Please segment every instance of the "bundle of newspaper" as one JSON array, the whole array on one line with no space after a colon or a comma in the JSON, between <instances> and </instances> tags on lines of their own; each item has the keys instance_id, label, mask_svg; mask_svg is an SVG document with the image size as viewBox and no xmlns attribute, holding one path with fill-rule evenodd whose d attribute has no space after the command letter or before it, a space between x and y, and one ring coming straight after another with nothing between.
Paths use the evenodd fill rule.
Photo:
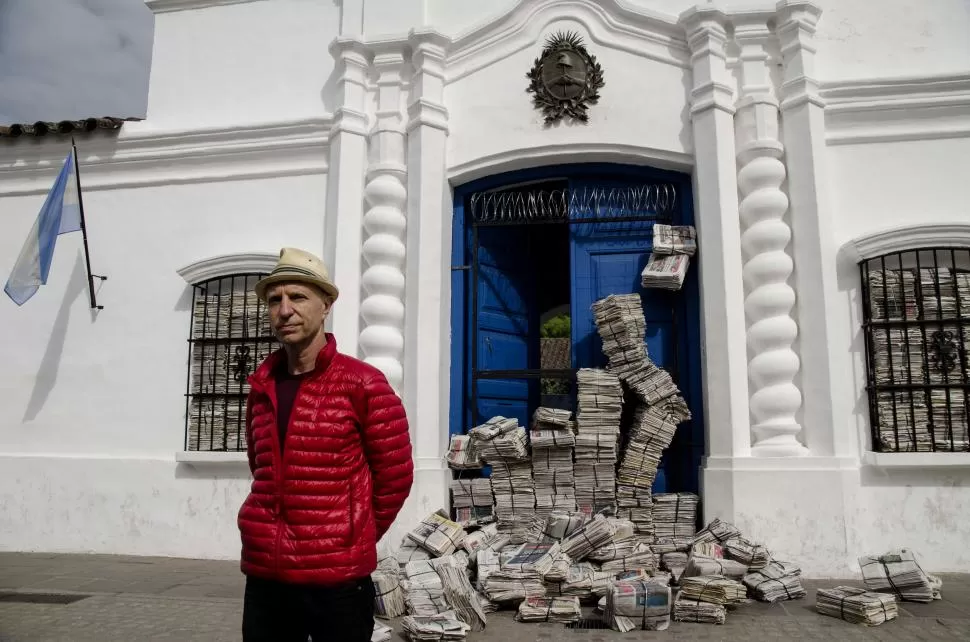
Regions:
<instances>
[{"instance_id":1,"label":"bundle of newspaper","mask_svg":"<svg viewBox=\"0 0 970 642\"><path fill-rule=\"evenodd\" d=\"M682 591L674 601L672 617L675 621L682 622L716 624L724 624L726 619L726 606L688 597Z\"/></svg>"},{"instance_id":2,"label":"bundle of newspaper","mask_svg":"<svg viewBox=\"0 0 970 642\"><path fill-rule=\"evenodd\" d=\"M798 599L804 597L806 593L800 582L800 575L801 571L795 564L773 560L762 569L751 571L743 577L742 581L750 590L751 596L760 601L769 602Z\"/></svg>"},{"instance_id":3,"label":"bundle of newspaper","mask_svg":"<svg viewBox=\"0 0 970 642\"><path fill-rule=\"evenodd\" d=\"M394 618L403 615L406 611L405 597L400 578L397 571L390 571L379 568L370 575L375 586L375 616L383 618Z\"/></svg>"},{"instance_id":4,"label":"bundle of newspaper","mask_svg":"<svg viewBox=\"0 0 970 642\"><path fill-rule=\"evenodd\" d=\"M442 564L437 566L437 570L442 582L443 592L446 602L456 612L458 619L469 625L472 631L480 631L485 629L486 617L479 597L472 586L464 569L455 564Z\"/></svg>"},{"instance_id":5,"label":"bundle of newspaper","mask_svg":"<svg viewBox=\"0 0 970 642\"><path fill-rule=\"evenodd\" d=\"M581 609L578 597L542 597L530 596L520 603L515 619L521 622L542 622L567 623L577 622L581 616Z\"/></svg>"},{"instance_id":6,"label":"bundle of newspaper","mask_svg":"<svg viewBox=\"0 0 970 642\"><path fill-rule=\"evenodd\" d=\"M405 600L408 614L418 616L428 616L446 611L449 607L444 595L442 582L432 560L410 561L405 567L407 580L402 583L405 593Z\"/></svg>"},{"instance_id":7,"label":"bundle of newspaper","mask_svg":"<svg viewBox=\"0 0 970 642\"><path fill-rule=\"evenodd\" d=\"M470 626L459 619L454 611L448 611L427 616L420 616L410 615L403 618L401 624L404 634L409 640L418 641L461 640L466 639L466 633L470 630Z\"/></svg>"},{"instance_id":8,"label":"bundle of newspaper","mask_svg":"<svg viewBox=\"0 0 970 642\"><path fill-rule=\"evenodd\" d=\"M627 485L617 484L616 488L617 496L618 516L631 521L637 534L643 536L650 537L654 534L653 517L653 504L651 490Z\"/></svg>"},{"instance_id":9,"label":"bundle of newspaper","mask_svg":"<svg viewBox=\"0 0 970 642\"><path fill-rule=\"evenodd\" d=\"M609 589L604 610L604 619L612 629L622 632L627 632L635 629L648 630L667 630L670 620L671 595L669 587L643 580L627 580L614 583Z\"/></svg>"},{"instance_id":10,"label":"bundle of newspaper","mask_svg":"<svg viewBox=\"0 0 970 642\"><path fill-rule=\"evenodd\" d=\"M486 525L480 529L467 534L463 541L462 546L469 555L474 557L479 550L487 547L499 537L497 524L493 523Z\"/></svg>"},{"instance_id":11,"label":"bundle of newspaper","mask_svg":"<svg viewBox=\"0 0 970 642\"><path fill-rule=\"evenodd\" d=\"M645 288L653 288L669 290L680 290L687 274L690 258L686 255L661 255L653 252L647 264L641 274L641 285Z\"/></svg>"},{"instance_id":12,"label":"bundle of newspaper","mask_svg":"<svg viewBox=\"0 0 970 642\"><path fill-rule=\"evenodd\" d=\"M470 469L478 469L483 467L484 463L479 454L471 437L467 435L453 435L450 441L449 450L446 457L450 468L459 470Z\"/></svg>"},{"instance_id":13,"label":"bundle of newspaper","mask_svg":"<svg viewBox=\"0 0 970 642\"><path fill-rule=\"evenodd\" d=\"M405 567L407 563L414 561L427 560L431 558L431 553L421 547L408 536L406 535L403 539L401 544L396 553L395 557L401 568Z\"/></svg>"},{"instance_id":14,"label":"bundle of newspaper","mask_svg":"<svg viewBox=\"0 0 970 642\"><path fill-rule=\"evenodd\" d=\"M923 571L919 564L913 551L908 549L892 550L881 556L861 556L859 561L865 585L870 591L891 592L902 600L929 603L936 599L941 599L940 590L942 583L940 579Z\"/></svg>"},{"instance_id":15,"label":"bundle of newspaper","mask_svg":"<svg viewBox=\"0 0 970 642\"><path fill-rule=\"evenodd\" d=\"M543 575L543 581L547 583L560 583L566 581L570 569L573 564L569 556L561 552L551 566Z\"/></svg>"},{"instance_id":16,"label":"bundle of newspaper","mask_svg":"<svg viewBox=\"0 0 970 642\"><path fill-rule=\"evenodd\" d=\"M502 567L490 573L484 583L485 593L489 600L500 603L507 602L517 602L531 596L545 596L545 588L540 574L534 570L526 570L520 571Z\"/></svg>"},{"instance_id":17,"label":"bundle of newspaper","mask_svg":"<svg viewBox=\"0 0 970 642\"><path fill-rule=\"evenodd\" d=\"M724 558L734 560L748 566L749 570L757 570L765 567L771 559L771 557L767 549L761 544L754 544L741 537L738 537L727 540L723 545Z\"/></svg>"},{"instance_id":18,"label":"bundle of newspaper","mask_svg":"<svg viewBox=\"0 0 970 642\"><path fill-rule=\"evenodd\" d=\"M391 627L384 624L375 618L373 632L372 630L371 642L388 642L392 639L393 631Z\"/></svg>"},{"instance_id":19,"label":"bundle of newspaper","mask_svg":"<svg viewBox=\"0 0 970 642\"><path fill-rule=\"evenodd\" d=\"M617 573L620 572L640 569L652 572L656 570L657 566L657 560L656 556L650 549L648 544L640 542L629 555L621 558L603 562L601 566L601 570Z\"/></svg>"},{"instance_id":20,"label":"bundle of newspaper","mask_svg":"<svg viewBox=\"0 0 970 642\"><path fill-rule=\"evenodd\" d=\"M525 429L519 426L516 419L496 416L484 423L471 429L468 434L474 442L472 446L480 455L481 459L488 463L519 461L528 459L527 440Z\"/></svg>"},{"instance_id":21,"label":"bundle of newspaper","mask_svg":"<svg viewBox=\"0 0 970 642\"><path fill-rule=\"evenodd\" d=\"M679 540L682 544L685 538L690 538L694 536L697 522L697 509L699 498L695 493L664 493L653 495L653 522L654 534L658 541L655 545L662 540ZM655 552L671 552L665 550L659 551L655 549ZM683 551L687 548L685 544Z\"/></svg>"},{"instance_id":22,"label":"bundle of newspaper","mask_svg":"<svg viewBox=\"0 0 970 642\"><path fill-rule=\"evenodd\" d=\"M582 527L571 534L562 541L562 551L575 561L582 561L589 553L610 541L613 535L613 525L603 516L598 514L592 519L584 523Z\"/></svg>"},{"instance_id":23,"label":"bundle of newspaper","mask_svg":"<svg viewBox=\"0 0 970 642\"><path fill-rule=\"evenodd\" d=\"M696 231L693 226L673 226L665 224L655 224L653 228L653 245L652 250L655 254L664 255L672 255L681 254L689 256L694 256L697 250Z\"/></svg>"},{"instance_id":24,"label":"bundle of newspaper","mask_svg":"<svg viewBox=\"0 0 970 642\"><path fill-rule=\"evenodd\" d=\"M667 552L661 555L661 567L669 571L674 582L679 584L687 565L688 554L683 552Z\"/></svg>"},{"instance_id":25,"label":"bundle of newspaper","mask_svg":"<svg viewBox=\"0 0 970 642\"><path fill-rule=\"evenodd\" d=\"M590 552L588 559L595 562L603 562L622 558L632 553L641 540L635 538L635 526L630 520L607 517L613 528L613 533L610 541Z\"/></svg>"},{"instance_id":26,"label":"bundle of newspaper","mask_svg":"<svg viewBox=\"0 0 970 642\"><path fill-rule=\"evenodd\" d=\"M726 522L722 522L719 518L715 518L706 526L694 536L692 543L694 545L705 543L723 543L740 536L740 531L732 524Z\"/></svg>"},{"instance_id":27,"label":"bundle of newspaper","mask_svg":"<svg viewBox=\"0 0 970 642\"><path fill-rule=\"evenodd\" d=\"M615 579L616 574L598 569L587 561L571 565L563 581L553 581L549 578L545 578L545 584L547 595L554 596L575 596L582 600L587 600L599 596L604 596Z\"/></svg>"},{"instance_id":28,"label":"bundle of newspaper","mask_svg":"<svg viewBox=\"0 0 970 642\"><path fill-rule=\"evenodd\" d=\"M561 546L559 542L551 543L525 543L513 548L509 557L502 565L503 570L526 571L535 571L541 576L549 572L555 560L560 556Z\"/></svg>"},{"instance_id":29,"label":"bundle of newspaper","mask_svg":"<svg viewBox=\"0 0 970 642\"><path fill-rule=\"evenodd\" d=\"M622 386L618 378L604 370L584 368L577 373L578 394L577 403L577 427L574 475L577 505L581 511L590 515L615 504L615 466L622 408L623 394Z\"/></svg>"},{"instance_id":30,"label":"bundle of newspaper","mask_svg":"<svg viewBox=\"0 0 970 642\"><path fill-rule=\"evenodd\" d=\"M533 415L534 429L543 429L564 430L568 429L573 414L568 410L548 407L539 407Z\"/></svg>"},{"instance_id":31,"label":"bundle of newspaper","mask_svg":"<svg viewBox=\"0 0 970 642\"><path fill-rule=\"evenodd\" d=\"M479 478L453 479L450 484L452 495L452 504L455 508L457 521L461 522L476 518L492 515L493 498L490 479L486 477Z\"/></svg>"},{"instance_id":32,"label":"bundle of newspaper","mask_svg":"<svg viewBox=\"0 0 970 642\"><path fill-rule=\"evenodd\" d=\"M555 510L545 517L536 517L532 522L528 538L532 542L560 542L577 530L588 520L584 513L560 510Z\"/></svg>"},{"instance_id":33,"label":"bundle of newspaper","mask_svg":"<svg viewBox=\"0 0 970 642\"><path fill-rule=\"evenodd\" d=\"M476 589L484 593L487 581L489 576L500 569L501 565L499 551L491 548L485 548L478 551L476 555Z\"/></svg>"},{"instance_id":34,"label":"bundle of newspaper","mask_svg":"<svg viewBox=\"0 0 970 642\"><path fill-rule=\"evenodd\" d=\"M546 517L554 510L575 510L576 504L573 462L573 447L575 443L575 435L569 428L570 412L562 410L540 407L534 415L533 429L530 434L532 446L532 460L536 497L536 516Z\"/></svg>"},{"instance_id":35,"label":"bundle of newspaper","mask_svg":"<svg viewBox=\"0 0 970 642\"><path fill-rule=\"evenodd\" d=\"M678 424L690 417L687 407L679 395L673 395L654 405L639 405L635 411L633 421L629 429L628 443L623 453L617 475L618 484L650 490L656 478L657 469L662 453L671 443Z\"/></svg>"},{"instance_id":36,"label":"bundle of newspaper","mask_svg":"<svg viewBox=\"0 0 970 642\"><path fill-rule=\"evenodd\" d=\"M749 567L739 562L728 559L723 559L723 548L718 544L711 542L705 542L692 545L685 568L682 574L683 578L717 575L739 580L747 573Z\"/></svg>"},{"instance_id":37,"label":"bundle of newspaper","mask_svg":"<svg viewBox=\"0 0 970 642\"><path fill-rule=\"evenodd\" d=\"M656 537L651 547L654 553L661 554L676 552L680 552L687 553L692 545L693 535L686 537Z\"/></svg>"},{"instance_id":38,"label":"bundle of newspaper","mask_svg":"<svg viewBox=\"0 0 970 642\"><path fill-rule=\"evenodd\" d=\"M687 598L718 604L734 604L743 602L747 593L745 586L741 583L719 575L708 575L704 576L686 577L681 579L681 594Z\"/></svg>"},{"instance_id":39,"label":"bundle of newspaper","mask_svg":"<svg viewBox=\"0 0 970 642\"><path fill-rule=\"evenodd\" d=\"M535 515L536 498L531 463L527 460L512 462L492 462L491 482L495 503L494 511L498 521L498 531L510 534L514 543L520 543L526 540L531 522Z\"/></svg>"},{"instance_id":40,"label":"bundle of newspaper","mask_svg":"<svg viewBox=\"0 0 970 642\"><path fill-rule=\"evenodd\" d=\"M408 534L409 538L434 556L438 557L451 554L461 545L466 534L460 525L448 519L447 513L441 508L427 517Z\"/></svg>"},{"instance_id":41,"label":"bundle of newspaper","mask_svg":"<svg viewBox=\"0 0 970 642\"><path fill-rule=\"evenodd\" d=\"M838 586L830 589L818 589L816 597L816 608L819 613L839 618L855 624L863 624L867 626L875 626L898 617L898 609L896 600L892 595L867 591L859 588L846 586Z\"/></svg>"}]
</instances>

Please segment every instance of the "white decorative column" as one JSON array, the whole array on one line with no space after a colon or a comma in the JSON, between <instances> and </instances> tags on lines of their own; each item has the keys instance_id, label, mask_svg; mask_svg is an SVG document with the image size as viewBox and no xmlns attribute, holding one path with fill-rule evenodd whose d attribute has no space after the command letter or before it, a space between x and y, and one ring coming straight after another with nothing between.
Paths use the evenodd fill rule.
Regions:
<instances>
[{"instance_id":1,"label":"white decorative column","mask_svg":"<svg viewBox=\"0 0 970 642\"><path fill-rule=\"evenodd\" d=\"M353 355L358 352L359 314L361 283L360 252L361 254L364 175L366 165L368 118L366 112L368 53L363 43L353 38L338 37L329 48L336 62L337 83L334 119L330 136L329 162L323 260L332 268L332 277L340 289L340 296L331 314L330 324L342 352Z\"/></svg>"},{"instance_id":2,"label":"white decorative column","mask_svg":"<svg viewBox=\"0 0 970 642\"><path fill-rule=\"evenodd\" d=\"M407 111L407 210L408 214L406 274L407 278L405 340L405 367L404 398L413 429L416 471L413 509L418 520L430 511L448 506L449 471L444 461L449 435L450 365L451 332L461 331L450 327L452 209L446 167L448 112L444 104L445 56L448 39L432 31L413 32L409 40L412 56L413 73Z\"/></svg>"},{"instance_id":3,"label":"white decorative column","mask_svg":"<svg viewBox=\"0 0 970 642\"><path fill-rule=\"evenodd\" d=\"M360 334L359 344L364 360L382 370L393 388L400 392L403 380L402 356L404 349L405 237L407 220L404 213L407 200L405 154L406 143L403 119L402 88L404 81L405 61L401 44L376 49L373 63L377 76L377 100L376 121L370 137L369 164L364 195L367 207L362 223L367 236L361 251L366 265L361 278L365 295L359 311L365 325Z\"/></svg>"},{"instance_id":4,"label":"white decorative column","mask_svg":"<svg viewBox=\"0 0 970 642\"><path fill-rule=\"evenodd\" d=\"M783 61L783 80L781 88L781 120L785 139L791 226L793 234L792 253L796 266L795 285L799 300L800 355L802 360L803 426L805 442L813 456L844 456L853 454L853 432L848 429L852 408L832 406L846 396L836 389L833 374L849 367L847 340L840 346L835 339L838 335L833 326L840 307L834 299L839 293L836 270L837 258L827 187L824 106L814 75L814 32L821 11L808 0L786 0L778 3L777 30Z\"/></svg>"},{"instance_id":5,"label":"white decorative column","mask_svg":"<svg viewBox=\"0 0 970 642\"><path fill-rule=\"evenodd\" d=\"M694 182L696 222L699 246L698 263L701 297L703 390L707 455L704 460L702 475L703 508L705 522L716 516L733 520L735 508L732 471L736 460L750 455L750 438L741 253L734 143L734 106L732 82L725 60L726 16L718 8L700 6L683 13L680 18L690 47L693 82L690 98L690 109L695 162Z\"/></svg>"},{"instance_id":6,"label":"white decorative column","mask_svg":"<svg viewBox=\"0 0 970 642\"><path fill-rule=\"evenodd\" d=\"M802 429L796 418L802 401L801 394L794 381L799 371L800 361L792 346L798 335L798 327L791 314L795 303L795 292L787 282L793 271L793 261L786 251L791 239L791 230L784 219L789 200L781 188L787 176L782 160L784 149L779 139L778 103L774 96L767 66L769 30L766 17L742 17L735 19L735 37L740 49L741 86L735 119L737 136L738 184L740 192L741 244L744 255L745 312L747 317L748 375L751 386L750 408L753 434L752 456L779 457L806 455L809 451L796 439Z\"/></svg>"}]
</instances>

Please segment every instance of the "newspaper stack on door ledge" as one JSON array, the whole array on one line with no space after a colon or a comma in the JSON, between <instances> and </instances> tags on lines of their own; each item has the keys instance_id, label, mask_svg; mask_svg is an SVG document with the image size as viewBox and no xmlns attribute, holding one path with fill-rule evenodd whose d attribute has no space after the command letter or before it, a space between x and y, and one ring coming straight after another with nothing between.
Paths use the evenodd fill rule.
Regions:
<instances>
[{"instance_id":1,"label":"newspaper stack on door ledge","mask_svg":"<svg viewBox=\"0 0 970 642\"><path fill-rule=\"evenodd\" d=\"M653 248L648 262L641 275L641 285L645 288L653 288L671 290L680 290L682 286L688 270L690 257L694 256L697 250L696 233L693 226L673 226L656 223L653 228Z\"/></svg>"}]
</instances>

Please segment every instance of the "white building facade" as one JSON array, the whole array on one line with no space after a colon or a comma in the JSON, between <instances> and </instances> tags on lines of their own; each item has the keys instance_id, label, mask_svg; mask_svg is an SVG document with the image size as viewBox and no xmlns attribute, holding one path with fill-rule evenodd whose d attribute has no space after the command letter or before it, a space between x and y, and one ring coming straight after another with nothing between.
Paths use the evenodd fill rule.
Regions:
<instances>
[{"instance_id":1,"label":"white building facade","mask_svg":"<svg viewBox=\"0 0 970 642\"><path fill-rule=\"evenodd\" d=\"M298 246L322 255L342 292L330 322L340 349L380 366L403 398L409 414L416 472L413 493L389 538L396 543L410 523L449 503L446 452L450 433L467 429L468 350L467 288L465 205L469 194L564 176L578 184L675 184L698 233L698 249L676 327L681 373L694 373L695 436L680 476L697 482L704 521L720 516L813 576L852 576L859 556L905 545L919 551L927 569L970 572L970 452L967 445L967 355L960 295L970 251L970 14L964 1L828 0L694 5L687 0L342 0L147 0L157 17L147 120L77 138L90 253L101 310L90 308L80 234L60 236L49 282L26 306L0 303L6 363L0 374L0 549L226 558L239 556L236 514L248 490L249 472L238 439L219 429L235 417L222 396L207 405L187 347L213 309L199 315L199 297L270 270L281 246ZM0 270L10 270L69 146L63 137L0 139ZM528 75L551 34L575 31L602 68L604 83L585 123L569 119L547 126L528 91ZM217 364L232 381L262 352L256 350ZM207 343L228 356L231 334ZM215 423L192 423L206 409ZM256 326L260 310L241 313Z\"/></svg>"}]
</instances>

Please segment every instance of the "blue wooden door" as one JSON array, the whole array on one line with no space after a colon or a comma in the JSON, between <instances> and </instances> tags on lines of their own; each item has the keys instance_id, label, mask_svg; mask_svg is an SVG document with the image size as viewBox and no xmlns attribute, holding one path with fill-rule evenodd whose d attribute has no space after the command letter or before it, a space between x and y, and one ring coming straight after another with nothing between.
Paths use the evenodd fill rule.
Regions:
<instances>
[{"instance_id":1,"label":"blue wooden door","mask_svg":"<svg viewBox=\"0 0 970 642\"><path fill-rule=\"evenodd\" d=\"M529 230L523 227L494 227L482 226L477 229L478 245L477 299L476 306L477 328L476 339L470 348L475 351L475 367L479 375L473 382L476 412L471 421L481 422L498 415L515 418L526 427L538 394L538 379L525 377L523 371L538 368L538 326L539 312L536 306L536 270L532 263Z\"/></svg>"},{"instance_id":2,"label":"blue wooden door","mask_svg":"<svg viewBox=\"0 0 970 642\"><path fill-rule=\"evenodd\" d=\"M606 367L607 359L602 350L602 343L596 328L592 306L594 302L613 294L640 293L646 325L645 341L650 358L678 380L678 348L675 313L679 294L655 289L644 289L640 284L642 272L651 255L653 223L648 220L612 222L573 223L570 237L573 287L572 312L572 332L574 367ZM570 188L578 195L600 189L624 189L630 183L611 180L574 181ZM589 204L597 202L595 198L579 198L580 206L570 213L575 220L603 215L591 209ZM666 492L666 456L661 461L653 492ZM624 212L613 207L609 217L634 216L643 212Z\"/></svg>"}]
</instances>

